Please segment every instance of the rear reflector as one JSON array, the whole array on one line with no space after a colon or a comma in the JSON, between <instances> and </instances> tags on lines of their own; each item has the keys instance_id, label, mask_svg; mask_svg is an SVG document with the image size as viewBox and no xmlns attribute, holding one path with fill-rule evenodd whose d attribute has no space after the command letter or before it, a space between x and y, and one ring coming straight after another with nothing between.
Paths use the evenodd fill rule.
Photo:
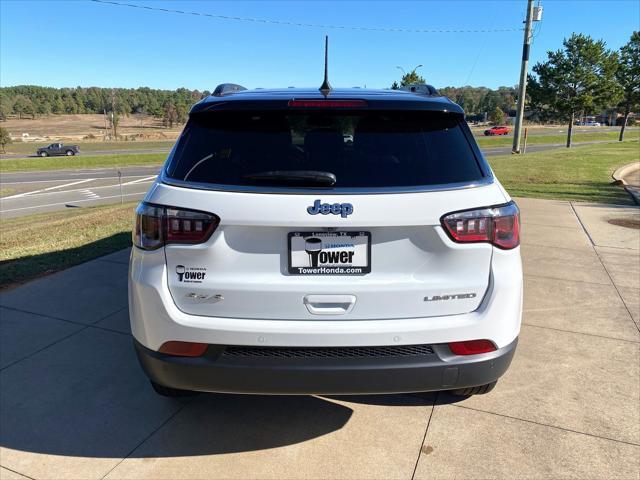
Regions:
<instances>
[{"instance_id":1,"label":"rear reflector","mask_svg":"<svg viewBox=\"0 0 640 480\"><path fill-rule=\"evenodd\" d=\"M202 343L175 341L165 342L160 348L158 352L176 356L195 357L203 355L206 351L208 347L208 344Z\"/></svg>"},{"instance_id":2,"label":"rear reflector","mask_svg":"<svg viewBox=\"0 0 640 480\"><path fill-rule=\"evenodd\" d=\"M136 208L136 221L133 236L133 244L139 248L147 250L153 250L168 244L196 244L206 242L218 226L220 219L216 215L204 212L176 208L151 205L143 202Z\"/></svg>"},{"instance_id":3,"label":"rear reflector","mask_svg":"<svg viewBox=\"0 0 640 480\"><path fill-rule=\"evenodd\" d=\"M289 107L314 108L350 108L365 107L367 106L367 102L363 100L325 100L301 99L299 100L291 100L287 103Z\"/></svg>"},{"instance_id":4,"label":"rear reflector","mask_svg":"<svg viewBox=\"0 0 640 480\"><path fill-rule=\"evenodd\" d=\"M473 355L491 352L496 350L495 344L488 340L469 340L471 341L454 342L448 343L451 352L457 355Z\"/></svg>"},{"instance_id":5,"label":"rear reflector","mask_svg":"<svg viewBox=\"0 0 640 480\"><path fill-rule=\"evenodd\" d=\"M511 249L519 246L519 232L520 226L519 211L514 201L504 205L451 213L442 217L441 222L445 230L454 242L467 243L486 242L502 249Z\"/></svg>"}]
</instances>

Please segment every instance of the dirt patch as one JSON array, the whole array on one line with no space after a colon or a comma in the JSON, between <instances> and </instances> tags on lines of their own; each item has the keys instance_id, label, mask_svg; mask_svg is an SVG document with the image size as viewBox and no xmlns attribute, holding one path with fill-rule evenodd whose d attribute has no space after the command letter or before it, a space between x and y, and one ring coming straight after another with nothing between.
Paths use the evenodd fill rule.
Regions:
<instances>
[{"instance_id":1,"label":"dirt patch","mask_svg":"<svg viewBox=\"0 0 640 480\"><path fill-rule=\"evenodd\" d=\"M617 226L634 229L640 229L640 218L627 217L625 218L613 218L608 220L608 223Z\"/></svg>"},{"instance_id":2,"label":"dirt patch","mask_svg":"<svg viewBox=\"0 0 640 480\"><path fill-rule=\"evenodd\" d=\"M48 140L79 140L83 139L101 141L105 138L105 116L97 114L76 114L74 115L53 115L38 117L34 119L27 119L9 118L1 125L9 131L14 141L22 141L26 142ZM119 136L128 136L130 140L141 139L150 139L177 138L182 126L177 125L170 129L164 128L161 119L149 115L139 114L122 116L118 130Z\"/></svg>"}]
</instances>

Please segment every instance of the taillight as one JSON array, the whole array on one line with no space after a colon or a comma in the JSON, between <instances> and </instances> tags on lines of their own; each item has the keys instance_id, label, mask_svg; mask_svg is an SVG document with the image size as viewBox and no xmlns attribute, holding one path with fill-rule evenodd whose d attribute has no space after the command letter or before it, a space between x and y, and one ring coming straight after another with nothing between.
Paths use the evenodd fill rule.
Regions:
<instances>
[{"instance_id":1,"label":"taillight","mask_svg":"<svg viewBox=\"0 0 640 480\"><path fill-rule=\"evenodd\" d=\"M206 242L218 226L220 219L215 214L178 208L152 205L143 202L136 208L136 219L133 234L133 242L135 246L145 250L153 250L168 244L196 244Z\"/></svg>"},{"instance_id":2,"label":"taillight","mask_svg":"<svg viewBox=\"0 0 640 480\"><path fill-rule=\"evenodd\" d=\"M219 223L219 218L212 214L202 212L172 208L165 208L165 223L166 243L184 243L191 244L204 242L209 238Z\"/></svg>"},{"instance_id":3,"label":"taillight","mask_svg":"<svg viewBox=\"0 0 640 480\"><path fill-rule=\"evenodd\" d=\"M456 355L472 355L491 352L496 350L495 345L491 341L482 339L484 340L475 340L456 342L452 342L448 344L452 353Z\"/></svg>"},{"instance_id":4,"label":"taillight","mask_svg":"<svg viewBox=\"0 0 640 480\"><path fill-rule=\"evenodd\" d=\"M519 209L513 201L505 205L451 213L442 217L441 222L446 232L455 242L464 243L487 242L502 249L512 249L519 245L520 222Z\"/></svg>"},{"instance_id":5,"label":"taillight","mask_svg":"<svg viewBox=\"0 0 640 480\"><path fill-rule=\"evenodd\" d=\"M141 249L152 250L159 248L164 244L164 238L162 225L164 214L164 207L158 207L144 203L142 203L137 206L135 225L133 233L133 244Z\"/></svg>"}]
</instances>

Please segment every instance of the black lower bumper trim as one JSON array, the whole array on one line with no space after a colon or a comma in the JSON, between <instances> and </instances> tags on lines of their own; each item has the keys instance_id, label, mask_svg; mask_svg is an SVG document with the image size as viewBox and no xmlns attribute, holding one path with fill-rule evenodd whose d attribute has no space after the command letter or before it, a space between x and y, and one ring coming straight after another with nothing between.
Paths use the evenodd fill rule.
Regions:
<instances>
[{"instance_id":1,"label":"black lower bumper trim","mask_svg":"<svg viewBox=\"0 0 640 480\"><path fill-rule=\"evenodd\" d=\"M503 375L511 363L517 343L517 338L512 343L493 352L469 356L454 356L446 344L433 344L429 350L417 350L421 354L376 357L340 358L297 357L239 356L223 354L228 346L212 345L204 356L192 358L167 355L148 349L134 339L137 355L146 374L154 383L178 389L209 392L264 394L374 394L419 392L445 390L484 385L493 382Z\"/></svg>"}]
</instances>

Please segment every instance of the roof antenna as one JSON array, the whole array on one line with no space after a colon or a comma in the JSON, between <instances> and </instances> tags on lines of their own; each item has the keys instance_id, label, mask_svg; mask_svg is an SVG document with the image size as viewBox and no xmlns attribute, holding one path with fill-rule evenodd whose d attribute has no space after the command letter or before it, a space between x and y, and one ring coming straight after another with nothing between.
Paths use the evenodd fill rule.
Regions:
<instances>
[{"instance_id":1,"label":"roof antenna","mask_svg":"<svg viewBox=\"0 0 640 480\"><path fill-rule=\"evenodd\" d=\"M328 34L325 38L325 54L324 75L324 79L323 83L319 89L322 94L326 96L331 92L332 88L328 80Z\"/></svg>"}]
</instances>

